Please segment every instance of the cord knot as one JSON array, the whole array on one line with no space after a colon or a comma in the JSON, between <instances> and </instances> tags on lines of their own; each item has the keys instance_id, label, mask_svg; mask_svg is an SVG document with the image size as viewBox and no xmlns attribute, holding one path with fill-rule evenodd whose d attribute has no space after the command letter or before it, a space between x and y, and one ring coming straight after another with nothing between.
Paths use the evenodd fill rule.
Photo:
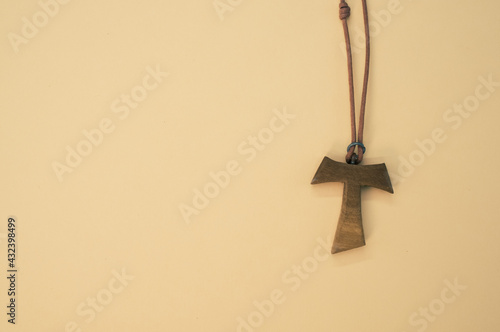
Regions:
<instances>
[{"instance_id":1,"label":"cord knot","mask_svg":"<svg viewBox=\"0 0 500 332\"><path fill-rule=\"evenodd\" d=\"M339 5L339 10L340 8L339 15L340 19L342 20L347 19L350 15L350 8L347 3L343 0L342 0Z\"/></svg>"}]
</instances>

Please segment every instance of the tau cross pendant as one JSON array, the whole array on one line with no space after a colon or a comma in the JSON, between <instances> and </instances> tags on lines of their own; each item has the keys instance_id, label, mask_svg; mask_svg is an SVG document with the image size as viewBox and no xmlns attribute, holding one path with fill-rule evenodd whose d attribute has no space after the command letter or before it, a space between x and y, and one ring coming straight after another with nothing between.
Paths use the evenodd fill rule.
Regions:
<instances>
[{"instance_id":1,"label":"tau cross pendant","mask_svg":"<svg viewBox=\"0 0 500 332\"><path fill-rule=\"evenodd\" d=\"M388 192L393 193L393 190L389 175L385 164L367 165L357 165L337 162L325 156L310 184L316 184L328 182L344 182L342 206L332 249L332 254L360 247L365 245L365 238L362 224L361 207L361 187L364 186L374 187Z\"/></svg>"},{"instance_id":2,"label":"tau cross pendant","mask_svg":"<svg viewBox=\"0 0 500 332\"><path fill-rule=\"evenodd\" d=\"M311 183L315 184L329 182L344 182L342 206L332 249L332 254L360 247L365 245L365 240L361 212L361 187L366 186L373 187L393 193L392 185L385 164L369 165L359 165L362 161L366 149L363 143L363 135L365 124L366 101L369 71L370 45L367 0L362 0L363 14L365 30L365 66L360 108L358 134L356 130L356 120L352 57L351 45L349 35L347 19L350 15L350 9L345 0L340 0L339 7L340 11L339 16L342 22L346 44L349 91L349 97L351 125L351 142L347 148L346 163L337 162L325 157L319 167ZM358 154L354 153L357 147Z\"/></svg>"}]
</instances>

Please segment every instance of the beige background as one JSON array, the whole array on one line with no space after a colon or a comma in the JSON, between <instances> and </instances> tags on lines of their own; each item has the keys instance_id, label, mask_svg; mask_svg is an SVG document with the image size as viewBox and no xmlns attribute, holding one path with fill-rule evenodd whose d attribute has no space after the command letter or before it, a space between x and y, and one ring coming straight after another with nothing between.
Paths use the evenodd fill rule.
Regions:
<instances>
[{"instance_id":1,"label":"beige background","mask_svg":"<svg viewBox=\"0 0 500 332\"><path fill-rule=\"evenodd\" d=\"M341 204L342 184L309 185L324 154L341 161L349 142L348 105L343 37L336 1L262 0L221 0L227 11L218 14L211 0L155 1L74 1L49 7L53 15L46 22L37 1L2 2L0 13L1 56L0 101L0 220L1 276L6 275L6 222L12 214L18 221L18 313L16 326L6 323L7 281L3 276L0 283L1 331L396 331L498 331L499 264L500 244L498 155L500 86L484 86L479 77L500 83L500 2L492 1L369 0L372 26L372 60L365 141L368 149L366 164L385 162L393 178L395 195L372 189L363 190L363 212L368 246L332 257L319 243L326 241L330 247ZM107 117L115 127L74 170L58 179L52 163L65 163L67 145L74 149L85 137L81 131L94 129ZM149 68L169 73L124 120L112 111L112 102L142 85ZM196 192L213 182L210 173L223 171L231 160L239 173L187 222L179 207L191 206ZM350 23L354 47L361 47L354 59L358 102L362 76L361 2L350 0L353 14ZM15 49L10 40L35 16L40 28ZM268 128L277 110L296 116L270 138ZM260 134L269 142L250 160L249 137ZM473 111L463 111L465 118L451 109L464 104ZM130 278L120 283L115 274L124 274ZM441 141L430 144L434 131ZM426 155L415 141L425 142ZM97 297L97 310L88 306ZM411 169L403 160L416 164Z\"/></svg>"}]
</instances>

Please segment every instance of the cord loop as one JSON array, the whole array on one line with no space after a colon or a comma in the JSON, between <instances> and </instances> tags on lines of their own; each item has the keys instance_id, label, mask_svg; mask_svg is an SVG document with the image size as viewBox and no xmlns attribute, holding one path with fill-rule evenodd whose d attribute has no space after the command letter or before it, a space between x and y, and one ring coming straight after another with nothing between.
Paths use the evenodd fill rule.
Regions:
<instances>
[{"instance_id":1,"label":"cord loop","mask_svg":"<svg viewBox=\"0 0 500 332\"><path fill-rule=\"evenodd\" d=\"M349 92L351 127L351 145L349 145L346 157L346 162L349 163L359 164L363 160L363 156L366 149L362 146L363 139L366 102L368 82L370 57L370 41L368 15L367 5L366 0L361 0L363 9L363 13L365 33L365 63L363 85L359 116L359 124L358 133L356 133L356 122L354 88L353 68L352 59L352 52L348 27L347 18L350 14L350 9L345 0L340 0L339 9L340 7L340 12L339 16L342 21L346 46L347 62L348 72ZM359 150L357 156L355 153L355 146L359 146L363 149Z\"/></svg>"}]
</instances>

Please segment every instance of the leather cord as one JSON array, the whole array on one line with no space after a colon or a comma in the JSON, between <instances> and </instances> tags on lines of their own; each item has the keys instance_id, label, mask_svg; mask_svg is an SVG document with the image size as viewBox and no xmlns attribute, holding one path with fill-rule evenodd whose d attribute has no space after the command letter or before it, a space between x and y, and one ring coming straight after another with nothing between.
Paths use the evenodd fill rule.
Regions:
<instances>
[{"instance_id":1,"label":"leather cord","mask_svg":"<svg viewBox=\"0 0 500 332\"><path fill-rule=\"evenodd\" d=\"M350 97L351 138L351 140L346 157L346 162L352 164L359 164L363 160L364 150L363 140L364 124L366 101L368 81L369 71L370 49L370 43L368 17L367 5L366 0L362 0L363 14L364 20L366 49L365 58L365 64L363 86L360 110L358 135L356 135L356 124L355 105L352 60L352 54L347 19L350 15L350 8L345 0L341 0L339 6L339 16L342 21L346 45L346 49L348 69L349 93ZM358 154L355 153L356 146L360 147L357 150Z\"/></svg>"}]
</instances>

